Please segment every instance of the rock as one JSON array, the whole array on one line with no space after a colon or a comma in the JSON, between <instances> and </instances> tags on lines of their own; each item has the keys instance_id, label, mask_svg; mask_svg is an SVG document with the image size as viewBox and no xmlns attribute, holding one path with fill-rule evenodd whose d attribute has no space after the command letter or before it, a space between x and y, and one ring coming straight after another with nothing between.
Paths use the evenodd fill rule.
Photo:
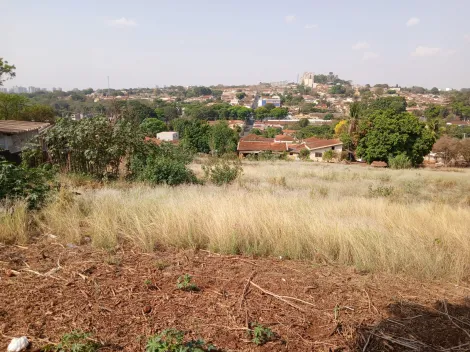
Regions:
<instances>
[{"instance_id":1,"label":"rock","mask_svg":"<svg viewBox=\"0 0 470 352\"><path fill-rule=\"evenodd\" d=\"M145 314L149 314L151 312L152 308L150 305L148 305L144 307L143 311Z\"/></svg>"},{"instance_id":2,"label":"rock","mask_svg":"<svg viewBox=\"0 0 470 352\"><path fill-rule=\"evenodd\" d=\"M10 352L19 352L24 350L29 346L29 342L27 338L28 337L23 336L18 338L13 338L9 345L8 346L7 351Z\"/></svg>"}]
</instances>

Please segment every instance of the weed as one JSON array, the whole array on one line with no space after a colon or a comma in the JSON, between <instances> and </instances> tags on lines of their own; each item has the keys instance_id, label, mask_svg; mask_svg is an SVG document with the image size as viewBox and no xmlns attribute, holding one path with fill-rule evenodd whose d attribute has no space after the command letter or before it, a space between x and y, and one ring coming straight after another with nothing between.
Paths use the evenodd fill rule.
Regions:
<instances>
[{"instance_id":1,"label":"weed","mask_svg":"<svg viewBox=\"0 0 470 352\"><path fill-rule=\"evenodd\" d=\"M90 339L91 334L78 331L73 331L70 333L64 334L58 344L54 346L47 346L41 350L47 352L93 352L97 351L102 345Z\"/></svg>"},{"instance_id":2,"label":"weed","mask_svg":"<svg viewBox=\"0 0 470 352\"><path fill-rule=\"evenodd\" d=\"M287 186L286 179L283 175L282 177L274 177L268 178L268 182L273 185L276 186L286 187Z\"/></svg>"},{"instance_id":3,"label":"weed","mask_svg":"<svg viewBox=\"0 0 470 352\"><path fill-rule=\"evenodd\" d=\"M392 186L384 186L380 185L375 188L372 188L374 187L370 185L368 191L370 197L387 197L391 196L394 192L394 187Z\"/></svg>"},{"instance_id":4,"label":"weed","mask_svg":"<svg viewBox=\"0 0 470 352\"><path fill-rule=\"evenodd\" d=\"M188 274L186 274L179 277L178 276L177 283L177 288L184 291L198 291L200 290L198 286L193 283L192 282L192 277Z\"/></svg>"},{"instance_id":5,"label":"weed","mask_svg":"<svg viewBox=\"0 0 470 352\"><path fill-rule=\"evenodd\" d=\"M156 264L155 263L157 269L161 271L165 269L171 265L171 264L168 263L163 261L157 261Z\"/></svg>"},{"instance_id":6,"label":"weed","mask_svg":"<svg viewBox=\"0 0 470 352\"><path fill-rule=\"evenodd\" d=\"M268 342L274 340L276 337L275 333L269 328L266 327L258 323L254 324L253 324L251 328L252 328L251 332L252 342L256 344L257 345L263 345Z\"/></svg>"},{"instance_id":7,"label":"weed","mask_svg":"<svg viewBox=\"0 0 470 352\"><path fill-rule=\"evenodd\" d=\"M310 194L311 198L322 197L320 198L325 198L327 197L329 193L329 189L327 187L321 186L320 187L311 189Z\"/></svg>"},{"instance_id":8,"label":"weed","mask_svg":"<svg viewBox=\"0 0 470 352\"><path fill-rule=\"evenodd\" d=\"M191 340L184 343L184 337L185 333L181 331L174 329L167 329L160 333L152 336L148 338L147 343L145 349L146 352L201 352L218 351L216 347L210 344L208 344L203 340L200 339L196 340Z\"/></svg>"},{"instance_id":9,"label":"weed","mask_svg":"<svg viewBox=\"0 0 470 352\"><path fill-rule=\"evenodd\" d=\"M117 266L121 266L122 262L122 259L116 256L110 255L106 258L106 263L109 265Z\"/></svg>"},{"instance_id":10,"label":"weed","mask_svg":"<svg viewBox=\"0 0 470 352\"><path fill-rule=\"evenodd\" d=\"M148 287L152 285L152 281L150 279L146 279L144 282L144 285Z\"/></svg>"}]
</instances>

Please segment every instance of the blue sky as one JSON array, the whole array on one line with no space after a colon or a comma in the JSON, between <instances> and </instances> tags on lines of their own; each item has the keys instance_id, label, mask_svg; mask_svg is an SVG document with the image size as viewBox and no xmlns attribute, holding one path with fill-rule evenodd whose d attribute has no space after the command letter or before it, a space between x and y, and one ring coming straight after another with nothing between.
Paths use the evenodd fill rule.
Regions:
<instances>
[{"instance_id":1,"label":"blue sky","mask_svg":"<svg viewBox=\"0 0 470 352\"><path fill-rule=\"evenodd\" d=\"M0 56L17 65L17 78L6 83L6 87L14 85L73 88L106 87L108 74L112 88L149 87L169 85L253 84L262 81L295 80L304 70L319 73L334 72L344 79L350 79L359 84L376 83L462 88L470 86L470 28L467 24L470 12L470 0L395 0L318 1L294 0L288 1L158 0L111 1L23 0L0 0Z\"/></svg>"}]
</instances>

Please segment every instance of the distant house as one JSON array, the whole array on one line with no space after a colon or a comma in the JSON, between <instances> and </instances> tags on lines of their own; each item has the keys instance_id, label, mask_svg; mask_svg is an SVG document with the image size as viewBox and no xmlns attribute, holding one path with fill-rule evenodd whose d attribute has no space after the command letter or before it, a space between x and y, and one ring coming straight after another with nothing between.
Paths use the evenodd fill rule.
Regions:
<instances>
[{"instance_id":1,"label":"distant house","mask_svg":"<svg viewBox=\"0 0 470 352\"><path fill-rule=\"evenodd\" d=\"M318 139L314 140L312 139L304 144L309 149L310 153L310 159L315 161L319 161L323 160L323 155L326 151L333 150L338 156L342 152L342 148L343 144L340 140L336 139Z\"/></svg>"},{"instance_id":2,"label":"distant house","mask_svg":"<svg viewBox=\"0 0 470 352\"><path fill-rule=\"evenodd\" d=\"M178 132L172 131L166 131L168 132L163 132L157 133L157 139L159 139L163 141L177 141L179 140L179 136Z\"/></svg>"},{"instance_id":3,"label":"distant house","mask_svg":"<svg viewBox=\"0 0 470 352\"><path fill-rule=\"evenodd\" d=\"M263 107L267 104L272 104L276 107L280 107L281 105L281 100L279 96L275 96L271 97L263 97L258 100L258 107Z\"/></svg>"},{"instance_id":4,"label":"distant house","mask_svg":"<svg viewBox=\"0 0 470 352\"><path fill-rule=\"evenodd\" d=\"M0 151L5 151L11 154L16 154L21 152L31 140L49 127L51 123L23 121L6 120L0 121Z\"/></svg>"},{"instance_id":5,"label":"distant house","mask_svg":"<svg viewBox=\"0 0 470 352\"><path fill-rule=\"evenodd\" d=\"M271 152L277 154L281 154L285 152L288 152L288 148L287 143L281 143L266 141L248 141L240 140L237 147L237 151L240 157L245 157L248 155L255 155L264 152Z\"/></svg>"}]
</instances>

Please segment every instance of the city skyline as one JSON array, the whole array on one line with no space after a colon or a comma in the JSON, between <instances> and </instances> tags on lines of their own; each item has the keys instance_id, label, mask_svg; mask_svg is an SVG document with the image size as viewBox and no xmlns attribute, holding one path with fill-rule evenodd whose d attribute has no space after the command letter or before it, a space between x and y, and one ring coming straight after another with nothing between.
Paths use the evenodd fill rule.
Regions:
<instances>
[{"instance_id":1,"label":"city skyline","mask_svg":"<svg viewBox=\"0 0 470 352\"><path fill-rule=\"evenodd\" d=\"M380 4L371 1L345 2L335 4L307 1L294 1L282 6L263 1L252 3L243 0L236 3L215 4L205 1L195 4L186 0L178 3L139 1L132 3L102 1L98 3L87 1L71 4L50 0L40 4L31 1L19 2L4 0L0 2L0 30L8 35L0 37L1 56L17 67L17 78L4 83L6 87L21 86L51 87L60 85L65 90L93 88L107 88L107 75L112 88L149 87L168 85L232 85L285 80L294 81L305 71L320 73L335 72L340 78L351 80L356 84L387 83L391 85L432 87L461 89L469 86L470 70L466 62L470 56L470 31L465 26L465 15L470 9L470 3L460 0L443 3L439 1L402 1Z\"/></svg>"}]
</instances>

